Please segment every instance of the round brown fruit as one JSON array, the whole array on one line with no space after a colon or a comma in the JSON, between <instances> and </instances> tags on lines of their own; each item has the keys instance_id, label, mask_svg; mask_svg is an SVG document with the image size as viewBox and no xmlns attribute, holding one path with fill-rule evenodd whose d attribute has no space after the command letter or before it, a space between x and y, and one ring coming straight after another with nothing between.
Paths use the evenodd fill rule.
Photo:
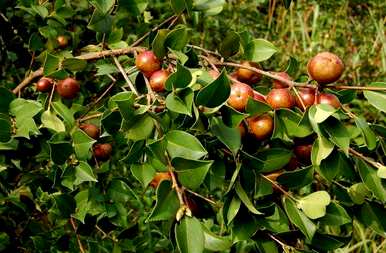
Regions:
<instances>
[{"instance_id":1,"label":"round brown fruit","mask_svg":"<svg viewBox=\"0 0 386 253\"><path fill-rule=\"evenodd\" d=\"M293 156L288 163L284 168L284 169L288 171L292 171L298 168L299 167L299 163L298 159L294 156Z\"/></svg>"},{"instance_id":2,"label":"round brown fruit","mask_svg":"<svg viewBox=\"0 0 386 253\"><path fill-rule=\"evenodd\" d=\"M244 82L250 84L254 84L261 80L261 74L255 72L251 70L244 68L238 68L236 72L236 77L239 81ZM260 68L259 67L259 65L257 63L245 61L240 64L246 67Z\"/></svg>"},{"instance_id":3,"label":"round brown fruit","mask_svg":"<svg viewBox=\"0 0 386 253\"><path fill-rule=\"evenodd\" d=\"M242 83L234 83L231 87L231 91L230 95L228 99L228 104L235 109L239 111L244 111L248 101L249 97L253 97L254 95L253 90L249 85Z\"/></svg>"},{"instance_id":4,"label":"round brown fruit","mask_svg":"<svg viewBox=\"0 0 386 253\"><path fill-rule=\"evenodd\" d=\"M266 99L265 96L258 92L254 90L253 93L253 98L254 100L266 103Z\"/></svg>"},{"instance_id":5,"label":"round brown fruit","mask_svg":"<svg viewBox=\"0 0 386 253\"><path fill-rule=\"evenodd\" d=\"M76 97L80 90L80 86L77 80L75 80L75 79L70 77L60 81L59 82L56 88L59 95L64 98L68 99L72 99Z\"/></svg>"},{"instance_id":6,"label":"round brown fruit","mask_svg":"<svg viewBox=\"0 0 386 253\"><path fill-rule=\"evenodd\" d=\"M93 124L82 124L78 127L82 130L89 136L94 139L98 139L99 137L100 131L98 127Z\"/></svg>"},{"instance_id":7,"label":"round brown fruit","mask_svg":"<svg viewBox=\"0 0 386 253\"><path fill-rule=\"evenodd\" d=\"M241 138L245 137L246 133L246 129L244 124L242 121L238 127L240 134Z\"/></svg>"},{"instance_id":8,"label":"round brown fruit","mask_svg":"<svg viewBox=\"0 0 386 253\"><path fill-rule=\"evenodd\" d=\"M37 91L42 92L47 92L51 90L53 85L53 80L51 78L43 77L37 82L36 87Z\"/></svg>"},{"instance_id":9,"label":"round brown fruit","mask_svg":"<svg viewBox=\"0 0 386 253\"><path fill-rule=\"evenodd\" d=\"M166 180L171 180L171 176L170 176L169 172L157 172L150 183L150 186L154 188L157 188L161 181Z\"/></svg>"},{"instance_id":10,"label":"round brown fruit","mask_svg":"<svg viewBox=\"0 0 386 253\"><path fill-rule=\"evenodd\" d=\"M313 57L308 63L307 68L308 72L312 79L316 81L320 84L327 84L332 83L338 80L341 76L344 70L344 65L341 59L336 55L332 53L328 52L322 52Z\"/></svg>"},{"instance_id":11,"label":"round brown fruit","mask_svg":"<svg viewBox=\"0 0 386 253\"><path fill-rule=\"evenodd\" d=\"M294 106L295 102L295 100L293 96L288 88L284 88L280 89L272 89L268 94L266 98L267 102L271 107L275 109L284 108L290 108Z\"/></svg>"},{"instance_id":12,"label":"round brown fruit","mask_svg":"<svg viewBox=\"0 0 386 253\"><path fill-rule=\"evenodd\" d=\"M298 93L303 102L304 106L307 108L313 105L315 101L315 91L313 88L309 88L305 87L306 88L300 88ZM303 109L303 107L299 97L295 96L297 108L298 107L302 109Z\"/></svg>"},{"instance_id":13,"label":"round brown fruit","mask_svg":"<svg viewBox=\"0 0 386 253\"><path fill-rule=\"evenodd\" d=\"M112 145L108 143L101 143L103 144L98 144L94 145L93 150L94 156L99 160L105 160L109 159L112 152Z\"/></svg>"},{"instance_id":14,"label":"round brown fruit","mask_svg":"<svg viewBox=\"0 0 386 253\"><path fill-rule=\"evenodd\" d=\"M155 71L151 76L149 80L150 85L153 91L160 92L164 91L165 89L165 85L166 81L168 78L170 73L166 70L157 70L159 71Z\"/></svg>"},{"instance_id":15,"label":"round brown fruit","mask_svg":"<svg viewBox=\"0 0 386 253\"><path fill-rule=\"evenodd\" d=\"M321 93L320 95L319 93L318 102L320 104L328 104L337 109L341 107L341 104L338 98L338 97L333 94L327 93Z\"/></svg>"},{"instance_id":16,"label":"round brown fruit","mask_svg":"<svg viewBox=\"0 0 386 253\"><path fill-rule=\"evenodd\" d=\"M290 87L287 84L282 82L278 80L274 80L273 83L273 87L276 88L285 88ZM275 73L271 73L277 76L287 80L292 81L292 78L285 72L275 72L277 73L273 72Z\"/></svg>"},{"instance_id":17,"label":"round brown fruit","mask_svg":"<svg viewBox=\"0 0 386 253\"><path fill-rule=\"evenodd\" d=\"M161 63L160 61L153 52L148 50L149 51L144 51L138 54L135 60L135 63L136 67L148 77L153 73L156 71L161 69Z\"/></svg>"},{"instance_id":18,"label":"round brown fruit","mask_svg":"<svg viewBox=\"0 0 386 253\"><path fill-rule=\"evenodd\" d=\"M249 118L247 120L249 131L257 140L264 140L270 137L273 131L273 127L274 123L272 117L267 114L263 115Z\"/></svg>"},{"instance_id":19,"label":"round brown fruit","mask_svg":"<svg viewBox=\"0 0 386 253\"><path fill-rule=\"evenodd\" d=\"M305 165L309 165L311 162L311 156L312 148L312 144L307 144L303 145L298 145L294 147L294 152L296 157L299 162Z\"/></svg>"},{"instance_id":20,"label":"round brown fruit","mask_svg":"<svg viewBox=\"0 0 386 253\"><path fill-rule=\"evenodd\" d=\"M57 37L57 42L60 48L66 48L68 45L68 37L63 35L61 35Z\"/></svg>"}]
</instances>

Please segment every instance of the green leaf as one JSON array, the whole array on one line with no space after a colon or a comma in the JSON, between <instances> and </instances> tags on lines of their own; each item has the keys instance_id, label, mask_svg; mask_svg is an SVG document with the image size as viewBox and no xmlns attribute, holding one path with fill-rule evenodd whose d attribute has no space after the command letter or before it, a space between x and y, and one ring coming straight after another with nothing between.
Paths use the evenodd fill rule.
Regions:
<instances>
[{"instance_id":1,"label":"green leaf","mask_svg":"<svg viewBox=\"0 0 386 253\"><path fill-rule=\"evenodd\" d=\"M233 220L236 216L239 211L241 205L241 201L237 196L233 196L233 197L229 205L227 212L227 217L226 215L227 221L228 226Z\"/></svg>"},{"instance_id":2,"label":"green leaf","mask_svg":"<svg viewBox=\"0 0 386 253\"><path fill-rule=\"evenodd\" d=\"M135 111L134 107L135 95L133 92L121 92L109 98L111 99L109 100L113 102L117 105L122 116L126 121L130 121L133 119Z\"/></svg>"},{"instance_id":3,"label":"green leaf","mask_svg":"<svg viewBox=\"0 0 386 253\"><path fill-rule=\"evenodd\" d=\"M203 11L205 16L217 15L222 12L224 6L226 2L224 1L226 0L195 0L194 3L194 10L201 11L202 13Z\"/></svg>"},{"instance_id":4,"label":"green leaf","mask_svg":"<svg viewBox=\"0 0 386 253\"><path fill-rule=\"evenodd\" d=\"M386 179L386 166L382 165L380 165L377 170L377 176L383 179Z\"/></svg>"},{"instance_id":5,"label":"green leaf","mask_svg":"<svg viewBox=\"0 0 386 253\"><path fill-rule=\"evenodd\" d=\"M136 179L141 183L144 188L151 182L156 172L151 165L147 163L142 163L144 164L132 164L130 168L131 172Z\"/></svg>"},{"instance_id":6,"label":"green leaf","mask_svg":"<svg viewBox=\"0 0 386 253\"><path fill-rule=\"evenodd\" d=\"M349 188L347 191L352 201L356 204L360 205L364 203L366 197L371 197L371 193L364 183L356 183L349 187Z\"/></svg>"},{"instance_id":7,"label":"green leaf","mask_svg":"<svg viewBox=\"0 0 386 253\"><path fill-rule=\"evenodd\" d=\"M94 174L93 173L92 169L88 163L80 160L79 165L76 166L75 171L75 178L74 185L78 185L82 183L83 182L97 182L97 180Z\"/></svg>"},{"instance_id":8,"label":"green leaf","mask_svg":"<svg viewBox=\"0 0 386 253\"><path fill-rule=\"evenodd\" d=\"M240 183L241 182L237 182L236 181L235 190L238 196L243 203L248 209L251 212L255 214L264 214L260 212L255 208L255 207L249 198L247 194L242 187Z\"/></svg>"},{"instance_id":9,"label":"green leaf","mask_svg":"<svg viewBox=\"0 0 386 253\"><path fill-rule=\"evenodd\" d=\"M320 219L320 221L323 225L340 226L351 222L352 220L345 209L340 205L334 202L331 202L327 207L325 216Z\"/></svg>"},{"instance_id":10,"label":"green leaf","mask_svg":"<svg viewBox=\"0 0 386 253\"><path fill-rule=\"evenodd\" d=\"M208 230L203 226L204 236L205 240L205 244L204 246L206 250L215 251L225 251L229 249L232 245L232 239L226 236L219 236L214 234Z\"/></svg>"},{"instance_id":11,"label":"green leaf","mask_svg":"<svg viewBox=\"0 0 386 253\"><path fill-rule=\"evenodd\" d=\"M79 129L77 129L72 133L72 137L74 148L75 153L78 159L81 160L86 160L90 158L91 156L91 148L96 141L87 135L86 133Z\"/></svg>"},{"instance_id":12,"label":"green leaf","mask_svg":"<svg viewBox=\"0 0 386 253\"><path fill-rule=\"evenodd\" d=\"M167 49L165 45L165 40L169 32L169 30L167 29L159 29L152 43L152 49L153 51L159 59L161 59L166 55L167 51Z\"/></svg>"},{"instance_id":13,"label":"green leaf","mask_svg":"<svg viewBox=\"0 0 386 253\"><path fill-rule=\"evenodd\" d=\"M204 252L205 238L204 233L202 227L200 223L197 219L193 217L189 217L185 216L180 223L175 225L175 233L177 245L179 252L184 253L200 253Z\"/></svg>"},{"instance_id":14,"label":"green leaf","mask_svg":"<svg viewBox=\"0 0 386 253\"><path fill-rule=\"evenodd\" d=\"M273 214L269 216L263 217L256 217L256 222L262 227L263 227L268 230L275 233L282 233L290 231L288 218L287 217L284 212L280 207L275 204L275 208Z\"/></svg>"},{"instance_id":15,"label":"green leaf","mask_svg":"<svg viewBox=\"0 0 386 253\"><path fill-rule=\"evenodd\" d=\"M196 100L196 104L198 105L202 105L210 108L214 108L219 106L226 102L230 94L231 89L230 88L230 83L226 73L225 69L224 69L218 78L208 85L201 89L197 95Z\"/></svg>"},{"instance_id":16,"label":"green leaf","mask_svg":"<svg viewBox=\"0 0 386 253\"><path fill-rule=\"evenodd\" d=\"M380 205L379 204L374 202L369 202L371 203L366 202L362 207L360 213L361 217L361 221L367 226L374 230L377 233L383 237L385 236L386 230L386 222L385 218L386 216L386 212L384 206Z\"/></svg>"},{"instance_id":17,"label":"green leaf","mask_svg":"<svg viewBox=\"0 0 386 253\"><path fill-rule=\"evenodd\" d=\"M7 114L4 114L0 113L0 142L7 142L11 139L12 131L12 126L10 118Z\"/></svg>"},{"instance_id":18,"label":"green leaf","mask_svg":"<svg viewBox=\"0 0 386 253\"><path fill-rule=\"evenodd\" d=\"M317 124L321 123L323 122L337 111L337 109L329 105L325 104L318 104L310 107L309 112L309 117L310 121L314 122Z\"/></svg>"},{"instance_id":19,"label":"green leaf","mask_svg":"<svg viewBox=\"0 0 386 253\"><path fill-rule=\"evenodd\" d=\"M300 169L293 171L286 171L281 174L277 179L277 182L281 185L285 186L291 189L298 189L310 184L311 184L314 178L313 177L314 171L312 166L308 166L308 167L301 169Z\"/></svg>"},{"instance_id":20,"label":"green leaf","mask_svg":"<svg viewBox=\"0 0 386 253\"><path fill-rule=\"evenodd\" d=\"M343 237L327 234L316 233L313 238L311 243L314 248L320 250L319 252L327 252L340 248L346 244L350 243L351 237Z\"/></svg>"},{"instance_id":21,"label":"green leaf","mask_svg":"<svg viewBox=\"0 0 386 253\"><path fill-rule=\"evenodd\" d=\"M67 58L62 61L62 67L71 71L80 71L84 70L87 66L87 61L75 58Z\"/></svg>"},{"instance_id":22,"label":"green leaf","mask_svg":"<svg viewBox=\"0 0 386 253\"><path fill-rule=\"evenodd\" d=\"M299 63L297 59L291 56L290 56L288 64L284 72L288 73L289 76L296 76L297 73L299 69Z\"/></svg>"},{"instance_id":23,"label":"green leaf","mask_svg":"<svg viewBox=\"0 0 386 253\"><path fill-rule=\"evenodd\" d=\"M221 119L214 117L211 119L210 126L211 132L232 152L235 157L237 153L241 146L241 136L238 127L234 128L230 128L225 125L222 121Z\"/></svg>"},{"instance_id":24,"label":"green leaf","mask_svg":"<svg viewBox=\"0 0 386 253\"><path fill-rule=\"evenodd\" d=\"M175 158L172 162L173 167L175 168L178 178L179 182L185 187L189 189L194 190L198 188L203 182L209 170L213 163L213 161L188 160L180 158Z\"/></svg>"},{"instance_id":25,"label":"green leaf","mask_svg":"<svg viewBox=\"0 0 386 253\"><path fill-rule=\"evenodd\" d=\"M192 79L192 75L189 69L179 63L177 63L177 68L176 72L175 72L169 76L165 84L165 88L170 91L174 89L183 88L185 88L191 83Z\"/></svg>"},{"instance_id":26,"label":"green leaf","mask_svg":"<svg viewBox=\"0 0 386 253\"><path fill-rule=\"evenodd\" d=\"M373 91L365 90L363 93L368 102L376 108L381 111L386 112L386 92L377 91ZM369 86L376 87L381 87L386 88L386 83L382 82L373 82L375 83L370 83Z\"/></svg>"},{"instance_id":27,"label":"green leaf","mask_svg":"<svg viewBox=\"0 0 386 253\"><path fill-rule=\"evenodd\" d=\"M116 203L125 203L129 201L131 199L138 199L138 198L133 191L124 181L117 179L113 179L108 189L107 194L107 198L112 201Z\"/></svg>"},{"instance_id":28,"label":"green leaf","mask_svg":"<svg viewBox=\"0 0 386 253\"><path fill-rule=\"evenodd\" d=\"M356 125L361 131L361 133L369 150L373 150L376 148L377 140L375 133L372 130L369 125L363 117L355 117L355 121Z\"/></svg>"},{"instance_id":29,"label":"green leaf","mask_svg":"<svg viewBox=\"0 0 386 253\"><path fill-rule=\"evenodd\" d=\"M196 160L201 158L207 154L207 152L198 139L192 135L186 132L178 130L173 130L166 133L167 145L167 150L169 154L172 159L178 157L184 158L190 160Z\"/></svg>"},{"instance_id":30,"label":"green leaf","mask_svg":"<svg viewBox=\"0 0 386 253\"><path fill-rule=\"evenodd\" d=\"M44 111L41 116L42 125L43 127L51 129L57 132L64 132L65 130L65 126L63 122L52 112L49 110L45 111Z\"/></svg>"},{"instance_id":31,"label":"green leaf","mask_svg":"<svg viewBox=\"0 0 386 253\"><path fill-rule=\"evenodd\" d=\"M72 129L75 124L75 122L74 113L66 106L61 102L59 100L58 102L54 102L53 101L52 106L54 110L63 120L67 129Z\"/></svg>"},{"instance_id":32,"label":"green leaf","mask_svg":"<svg viewBox=\"0 0 386 253\"><path fill-rule=\"evenodd\" d=\"M272 108L267 104L263 102L250 98L249 97L246 108L246 112L252 116L258 116L270 111L272 111Z\"/></svg>"},{"instance_id":33,"label":"green leaf","mask_svg":"<svg viewBox=\"0 0 386 253\"><path fill-rule=\"evenodd\" d=\"M255 62L259 62L264 61L270 58L274 54L279 50L270 42L264 39L254 39L246 46L245 51L245 57L249 60Z\"/></svg>"},{"instance_id":34,"label":"green leaf","mask_svg":"<svg viewBox=\"0 0 386 253\"><path fill-rule=\"evenodd\" d=\"M366 163L360 159L356 159L356 165L362 180L370 191L373 193L375 197L384 203L386 202L386 191L384 183L381 178L380 179L377 175L377 170L370 166Z\"/></svg>"},{"instance_id":35,"label":"green leaf","mask_svg":"<svg viewBox=\"0 0 386 253\"><path fill-rule=\"evenodd\" d=\"M286 165L287 165L293 155L291 151L286 149L278 148L269 148L271 149L266 149L259 152L254 156L247 155L249 156L247 157L251 159L247 162L250 162L252 167L256 169L260 172L269 172L281 169L282 168Z\"/></svg>"},{"instance_id":36,"label":"green leaf","mask_svg":"<svg viewBox=\"0 0 386 253\"><path fill-rule=\"evenodd\" d=\"M45 60L43 66L43 72L45 76L49 76L51 75L58 70L60 63L60 58L47 52L46 52L45 56Z\"/></svg>"},{"instance_id":37,"label":"green leaf","mask_svg":"<svg viewBox=\"0 0 386 253\"><path fill-rule=\"evenodd\" d=\"M237 216L233 223L232 231L233 243L250 239L253 234L255 234L258 229L258 227L255 218L251 215L245 212L242 216L240 215Z\"/></svg>"},{"instance_id":38,"label":"green leaf","mask_svg":"<svg viewBox=\"0 0 386 253\"><path fill-rule=\"evenodd\" d=\"M154 127L154 122L153 118L149 115L147 114L143 114L145 115L139 115L132 119L130 123L133 124L127 129L126 136L128 139L136 141L145 139L150 136L150 135L153 131Z\"/></svg>"},{"instance_id":39,"label":"green leaf","mask_svg":"<svg viewBox=\"0 0 386 253\"><path fill-rule=\"evenodd\" d=\"M146 221L148 222L168 220L174 218L176 214L179 207L179 203L177 195L175 191L171 186L171 182L168 180L164 180L160 182L160 183L157 189L157 196L156 203L150 215Z\"/></svg>"},{"instance_id":40,"label":"green leaf","mask_svg":"<svg viewBox=\"0 0 386 253\"><path fill-rule=\"evenodd\" d=\"M332 143L333 143L342 149L346 155L347 156L348 156L350 141L350 134L344 125L338 119L331 117L325 121L320 125L321 129L325 131L328 135Z\"/></svg>"},{"instance_id":41,"label":"green leaf","mask_svg":"<svg viewBox=\"0 0 386 253\"><path fill-rule=\"evenodd\" d=\"M186 10L187 10L189 13L192 8L193 2L192 4L192 0L170 0L172 8L175 13L176 14L180 14Z\"/></svg>"},{"instance_id":42,"label":"green leaf","mask_svg":"<svg viewBox=\"0 0 386 253\"><path fill-rule=\"evenodd\" d=\"M192 89L188 88L186 88L178 93L178 95L174 93L170 93L167 97L165 103L166 101L166 107L170 110L174 112L191 116L194 93Z\"/></svg>"},{"instance_id":43,"label":"green leaf","mask_svg":"<svg viewBox=\"0 0 386 253\"><path fill-rule=\"evenodd\" d=\"M283 198L283 203L285 211L288 217L293 224L300 229L301 232L305 235L308 240L312 240L313 237L317 229L316 225L301 211L298 209L293 201L287 198Z\"/></svg>"},{"instance_id":44,"label":"green leaf","mask_svg":"<svg viewBox=\"0 0 386 253\"><path fill-rule=\"evenodd\" d=\"M295 112L291 110L285 109L278 109L280 110L275 110L275 131L273 132L276 132L276 125L280 125L285 128L286 133L288 137L295 138L293 137L303 138L313 133L313 129L312 128L308 123L308 122L303 120L302 116Z\"/></svg>"},{"instance_id":45,"label":"green leaf","mask_svg":"<svg viewBox=\"0 0 386 253\"><path fill-rule=\"evenodd\" d=\"M94 11L87 27L88 28L96 32L105 33L109 33L112 29L113 17L109 14L104 13L97 9L94 10Z\"/></svg>"},{"instance_id":46,"label":"green leaf","mask_svg":"<svg viewBox=\"0 0 386 253\"><path fill-rule=\"evenodd\" d=\"M305 214L311 219L315 219L323 217L326 213L326 209L327 205L329 205L331 201L330 195L325 191L316 191L318 192L314 192L299 200L297 204L298 208L302 209Z\"/></svg>"},{"instance_id":47,"label":"green leaf","mask_svg":"<svg viewBox=\"0 0 386 253\"><path fill-rule=\"evenodd\" d=\"M240 37L237 32L231 31L227 33L226 37L222 40L219 51L222 56L226 58L230 57L238 53L240 46Z\"/></svg>"},{"instance_id":48,"label":"green leaf","mask_svg":"<svg viewBox=\"0 0 386 253\"><path fill-rule=\"evenodd\" d=\"M233 128L238 127L244 119L248 117L248 115L243 113L239 112L231 107L227 106L223 106L221 109L222 118L225 125L226 125Z\"/></svg>"},{"instance_id":49,"label":"green leaf","mask_svg":"<svg viewBox=\"0 0 386 253\"><path fill-rule=\"evenodd\" d=\"M90 3L101 12L104 13L106 13L110 11L114 5L115 4L115 0L90 0Z\"/></svg>"},{"instance_id":50,"label":"green leaf","mask_svg":"<svg viewBox=\"0 0 386 253\"><path fill-rule=\"evenodd\" d=\"M190 38L189 29L188 29L184 26L179 26L179 27L173 30L168 33L165 39L164 46L165 48L169 48L175 50L180 51L185 47L188 42Z\"/></svg>"},{"instance_id":51,"label":"green leaf","mask_svg":"<svg viewBox=\"0 0 386 253\"><path fill-rule=\"evenodd\" d=\"M311 159L314 166L318 166L320 165L322 160L326 159L332 152L334 149L334 145L327 139L321 136L319 136L314 143L312 147Z\"/></svg>"},{"instance_id":52,"label":"green leaf","mask_svg":"<svg viewBox=\"0 0 386 253\"><path fill-rule=\"evenodd\" d=\"M64 164L69 157L73 152L74 151L72 146L70 142L65 140L62 138L60 133L59 133L55 135L54 135L48 143L49 145L50 153L50 157L53 162L57 164Z\"/></svg>"},{"instance_id":53,"label":"green leaf","mask_svg":"<svg viewBox=\"0 0 386 253\"><path fill-rule=\"evenodd\" d=\"M0 98L1 96L0 103L0 113L8 113L10 103L15 99L15 95L7 89L4 87L0 87Z\"/></svg>"},{"instance_id":54,"label":"green leaf","mask_svg":"<svg viewBox=\"0 0 386 253\"><path fill-rule=\"evenodd\" d=\"M16 135L14 136L21 137L25 137L29 140L30 134L36 135L40 133L33 118L37 114L42 110L42 105L36 101L30 100L26 100L21 98L17 98L10 103L10 111L11 115L15 116L16 124Z\"/></svg>"},{"instance_id":55,"label":"green leaf","mask_svg":"<svg viewBox=\"0 0 386 253\"><path fill-rule=\"evenodd\" d=\"M325 160L321 161L320 167L317 170L321 176L328 180L328 181L332 181L339 173L344 171L345 168L349 168L350 166L349 162L348 162L346 157L340 152L332 152L332 154L328 156Z\"/></svg>"}]
</instances>

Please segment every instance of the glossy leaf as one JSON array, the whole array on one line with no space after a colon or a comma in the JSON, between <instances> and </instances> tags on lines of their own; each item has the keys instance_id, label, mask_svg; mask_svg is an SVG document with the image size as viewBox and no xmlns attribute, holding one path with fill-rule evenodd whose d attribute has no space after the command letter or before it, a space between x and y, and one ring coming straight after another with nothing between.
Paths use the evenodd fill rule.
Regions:
<instances>
[{"instance_id":1,"label":"glossy leaf","mask_svg":"<svg viewBox=\"0 0 386 253\"><path fill-rule=\"evenodd\" d=\"M171 158L181 157L187 159L196 160L201 158L207 154L207 152L198 139L192 135L186 132L178 130L172 130L166 135L167 143L167 150Z\"/></svg>"},{"instance_id":2,"label":"glossy leaf","mask_svg":"<svg viewBox=\"0 0 386 253\"><path fill-rule=\"evenodd\" d=\"M317 191L310 194L305 197L301 198L297 204L298 208L302 209L305 214L310 218L312 219L316 219L324 216L326 212L326 206L330 204L331 200L330 195L325 191Z\"/></svg>"},{"instance_id":3,"label":"glossy leaf","mask_svg":"<svg viewBox=\"0 0 386 253\"><path fill-rule=\"evenodd\" d=\"M72 137L74 146L74 150L76 155L79 160L86 160L90 158L91 156L91 148L96 141L87 135L86 133L79 129L77 129L72 133Z\"/></svg>"},{"instance_id":4,"label":"glossy leaf","mask_svg":"<svg viewBox=\"0 0 386 253\"><path fill-rule=\"evenodd\" d=\"M160 183L157 189L157 198L156 203L150 215L147 219L147 222L159 221L168 220L174 218L176 214L179 207L179 203L177 195L175 191L171 187L171 182L168 180L164 180L160 182Z\"/></svg>"},{"instance_id":5,"label":"glossy leaf","mask_svg":"<svg viewBox=\"0 0 386 253\"><path fill-rule=\"evenodd\" d=\"M377 175L377 170L373 168L369 165L363 161L359 159L356 160L356 165L362 180L366 185L369 190L373 193L375 197L384 203L386 202L386 190L385 185L381 178L380 179Z\"/></svg>"},{"instance_id":6,"label":"glossy leaf","mask_svg":"<svg viewBox=\"0 0 386 253\"><path fill-rule=\"evenodd\" d=\"M279 50L270 42L264 39L254 39L249 43L245 49L245 55L247 59L252 61L255 62L259 62L267 60L274 54Z\"/></svg>"},{"instance_id":7,"label":"glossy leaf","mask_svg":"<svg viewBox=\"0 0 386 253\"><path fill-rule=\"evenodd\" d=\"M376 108L381 111L386 112L386 92L365 90L363 93L368 102ZM374 83L370 83L369 86L377 87L381 87L385 88L386 87L386 83L382 82L376 82Z\"/></svg>"},{"instance_id":8,"label":"glossy leaf","mask_svg":"<svg viewBox=\"0 0 386 253\"><path fill-rule=\"evenodd\" d=\"M153 168L153 167L146 163L142 164L132 164L130 168L131 172L136 179L144 186L142 187L147 187L147 186L152 180L156 172Z\"/></svg>"},{"instance_id":9,"label":"glossy leaf","mask_svg":"<svg viewBox=\"0 0 386 253\"><path fill-rule=\"evenodd\" d=\"M211 131L228 149L232 152L234 156L236 155L241 146L241 137L240 132L238 128L230 128L225 125L220 118L213 117L211 121L210 126Z\"/></svg>"},{"instance_id":10,"label":"glossy leaf","mask_svg":"<svg viewBox=\"0 0 386 253\"><path fill-rule=\"evenodd\" d=\"M228 79L226 75L226 71L224 70L223 70L218 78L211 83L209 84L199 91L196 98L196 104L198 105L202 105L207 107L212 108L219 106L226 102L230 94L230 84Z\"/></svg>"},{"instance_id":11,"label":"glossy leaf","mask_svg":"<svg viewBox=\"0 0 386 253\"><path fill-rule=\"evenodd\" d=\"M255 214L264 214L260 212L256 209L256 208L252 202L249 198L247 194L244 190L240 183L238 182L236 182L235 186L235 190L238 196L243 203L248 209L251 212Z\"/></svg>"},{"instance_id":12,"label":"glossy leaf","mask_svg":"<svg viewBox=\"0 0 386 253\"><path fill-rule=\"evenodd\" d=\"M65 130L65 126L64 124L53 112L49 111L44 111L41 116L42 126L53 130L56 132L64 132Z\"/></svg>"},{"instance_id":13,"label":"glossy leaf","mask_svg":"<svg viewBox=\"0 0 386 253\"><path fill-rule=\"evenodd\" d=\"M193 217L189 217L185 216L180 223L175 225L175 233L177 245L179 252L184 253L200 253L204 251L205 242L205 238L204 233L202 227L200 223L197 219Z\"/></svg>"},{"instance_id":14,"label":"glossy leaf","mask_svg":"<svg viewBox=\"0 0 386 253\"><path fill-rule=\"evenodd\" d=\"M198 188L203 182L209 170L213 163L213 161L188 160L180 158L176 158L171 162L176 170L178 177L179 182L185 187L189 189L194 190Z\"/></svg>"}]
</instances>

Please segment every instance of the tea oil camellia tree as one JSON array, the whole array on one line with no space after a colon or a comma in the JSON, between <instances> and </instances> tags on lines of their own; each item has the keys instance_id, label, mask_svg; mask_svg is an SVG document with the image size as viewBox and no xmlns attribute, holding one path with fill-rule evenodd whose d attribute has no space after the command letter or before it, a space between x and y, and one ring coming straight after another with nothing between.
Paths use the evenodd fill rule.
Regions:
<instances>
[{"instance_id":1,"label":"tea oil camellia tree","mask_svg":"<svg viewBox=\"0 0 386 253\"><path fill-rule=\"evenodd\" d=\"M386 83L376 82L360 86L334 84L344 77L343 57L330 52L318 53L307 65L309 78L300 82L297 75L299 64L291 58L287 71L278 73L262 67L280 53L273 43L238 30L228 32L215 52L197 45L197 22L205 22L205 16L220 14L225 1L173 0L157 19L148 12L158 6L151 1L41 1L23 0L7 9L8 21L24 24L24 44L31 56L30 61L12 63L24 78L18 85L11 76L1 82L0 91L0 251L9 252L242 252L327 252L343 247L350 242L354 225L371 229L381 236L386 234L385 142L386 128L381 120L366 121L366 114L358 115L350 110L350 105L357 100L365 100L382 113L386 112Z\"/></svg>"}]
</instances>

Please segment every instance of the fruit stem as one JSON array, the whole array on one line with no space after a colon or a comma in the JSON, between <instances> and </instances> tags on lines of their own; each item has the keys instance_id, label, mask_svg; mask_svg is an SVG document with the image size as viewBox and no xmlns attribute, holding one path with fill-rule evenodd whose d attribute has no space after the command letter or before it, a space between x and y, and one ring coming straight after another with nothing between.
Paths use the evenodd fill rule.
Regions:
<instances>
[{"instance_id":1,"label":"fruit stem","mask_svg":"<svg viewBox=\"0 0 386 253\"><path fill-rule=\"evenodd\" d=\"M79 249L81 253L85 253L86 252L82 243L80 239L80 237L76 230L77 230L77 228L75 220L71 216L70 221L71 225L76 235L77 241L79 248Z\"/></svg>"},{"instance_id":2,"label":"fruit stem","mask_svg":"<svg viewBox=\"0 0 386 253\"><path fill-rule=\"evenodd\" d=\"M168 170L172 180L172 188L176 191L180 204L181 207L186 206L184 200L183 196L184 192L184 189L180 188L182 187L179 187L173 167L171 163L171 161L169 155L166 150L165 155L168 162Z\"/></svg>"},{"instance_id":3,"label":"fruit stem","mask_svg":"<svg viewBox=\"0 0 386 253\"><path fill-rule=\"evenodd\" d=\"M292 86L292 88L296 96L300 102L302 107L303 111L306 111L306 107L303 100L298 91L296 87L294 86Z\"/></svg>"},{"instance_id":4,"label":"fruit stem","mask_svg":"<svg viewBox=\"0 0 386 253\"><path fill-rule=\"evenodd\" d=\"M274 187L280 191L286 196L295 202L297 202L299 201L288 192L284 190L281 186L274 181L272 180L268 177L262 174L259 175L271 183Z\"/></svg>"},{"instance_id":5,"label":"fruit stem","mask_svg":"<svg viewBox=\"0 0 386 253\"><path fill-rule=\"evenodd\" d=\"M54 92L56 87L56 83L55 82L52 86L52 88L50 94L48 104L48 109L46 110L50 111L52 100Z\"/></svg>"},{"instance_id":6,"label":"fruit stem","mask_svg":"<svg viewBox=\"0 0 386 253\"><path fill-rule=\"evenodd\" d=\"M148 105L149 105L153 102L151 101L155 101L155 94L151 87L151 86L147 77L144 76L144 78L146 86L148 93Z\"/></svg>"},{"instance_id":7,"label":"fruit stem","mask_svg":"<svg viewBox=\"0 0 386 253\"><path fill-rule=\"evenodd\" d=\"M129 86L130 90L137 96L140 94L138 92L131 81L128 77L126 73L116 57L114 56L113 55L113 59L116 65L123 76L125 80Z\"/></svg>"}]
</instances>

